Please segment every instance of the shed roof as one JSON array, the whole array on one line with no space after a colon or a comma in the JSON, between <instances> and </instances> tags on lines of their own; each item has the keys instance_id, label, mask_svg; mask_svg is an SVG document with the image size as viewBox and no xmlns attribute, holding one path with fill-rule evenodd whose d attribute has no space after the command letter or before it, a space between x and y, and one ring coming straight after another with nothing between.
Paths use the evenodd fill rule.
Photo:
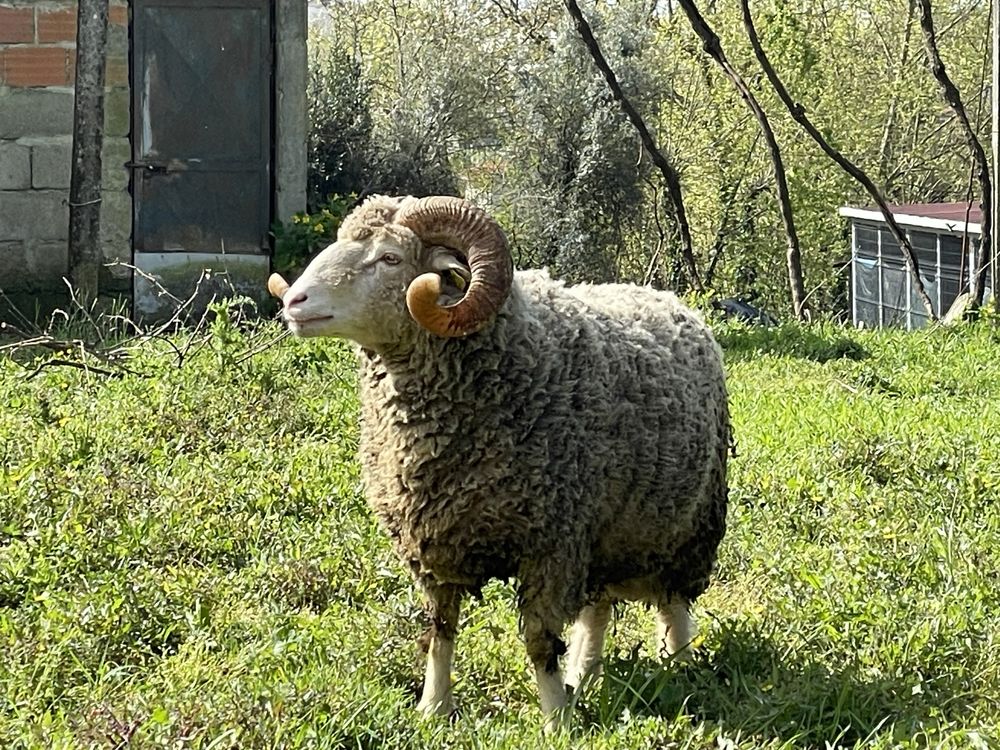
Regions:
<instances>
[{"instance_id":1,"label":"shed roof","mask_svg":"<svg viewBox=\"0 0 1000 750\"><path fill-rule=\"evenodd\" d=\"M971 205L960 202L944 203L890 204L889 208L898 223L902 225L936 230L960 234L966 231L971 234L980 234L981 209L975 202ZM884 223L884 219L880 210L876 207L860 207L844 206L839 209L839 215L846 217ZM966 227L967 212L969 221Z\"/></svg>"}]
</instances>

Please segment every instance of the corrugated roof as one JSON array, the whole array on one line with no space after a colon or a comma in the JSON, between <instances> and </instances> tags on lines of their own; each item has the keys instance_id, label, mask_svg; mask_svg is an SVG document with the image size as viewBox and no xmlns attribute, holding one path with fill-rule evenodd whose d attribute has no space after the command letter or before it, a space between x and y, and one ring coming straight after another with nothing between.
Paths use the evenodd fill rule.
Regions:
<instances>
[{"instance_id":1,"label":"corrugated roof","mask_svg":"<svg viewBox=\"0 0 1000 750\"><path fill-rule=\"evenodd\" d=\"M960 202L942 203L890 204L889 208L899 224L940 230L955 233L967 231L972 234L980 234L981 211L978 203L968 204ZM884 222L881 212L877 207L870 206L862 207L846 206L839 209L839 215L847 217L878 222Z\"/></svg>"},{"instance_id":2,"label":"corrugated roof","mask_svg":"<svg viewBox=\"0 0 1000 750\"><path fill-rule=\"evenodd\" d=\"M953 202L946 203L889 204L890 209L894 215L898 214L925 217L963 223L967 220L972 223L981 223L981 212L979 204L975 201L971 206L965 203ZM870 207L871 210L879 210L875 207Z\"/></svg>"}]
</instances>

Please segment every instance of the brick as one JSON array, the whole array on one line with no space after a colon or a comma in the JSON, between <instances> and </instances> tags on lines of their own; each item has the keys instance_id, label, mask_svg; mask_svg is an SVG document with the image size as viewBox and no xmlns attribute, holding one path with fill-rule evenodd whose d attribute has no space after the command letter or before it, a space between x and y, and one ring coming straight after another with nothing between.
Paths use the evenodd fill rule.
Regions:
<instances>
[{"instance_id":1,"label":"brick","mask_svg":"<svg viewBox=\"0 0 1000 750\"><path fill-rule=\"evenodd\" d=\"M109 9L109 22L111 25L125 27L128 23L128 9L126 5L112 5Z\"/></svg>"},{"instance_id":2,"label":"brick","mask_svg":"<svg viewBox=\"0 0 1000 750\"><path fill-rule=\"evenodd\" d=\"M8 86L23 87L65 86L70 82L67 50L59 47L9 47L0 52L0 61L2 61L2 74L0 80Z\"/></svg>"},{"instance_id":3,"label":"brick","mask_svg":"<svg viewBox=\"0 0 1000 750\"><path fill-rule=\"evenodd\" d=\"M32 187L37 189L52 188L59 188L68 189L70 185L71 161L72 146L70 141L33 145L32 150Z\"/></svg>"},{"instance_id":4,"label":"brick","mask_svg":"<svg viewBox=\"0 0 1000 750\"><path fill-rule=\"evenodd\" d=\"M31 165L30 160L30 148L13 142L0 142L0 190L18 190L30 188Z\"/></svg>"},{"instance_id":5,"label":"brick","mask_svg":"<svg viewBox=\"0 0 1000 750\"><path fill-rule=\"evenodd\" d=\"M0 43L34 43L34 14L32 8L20 8L0 7Z\"/></svg>"},{"instance_id":6,"label":"brick","mask_svg":"<svg viewBox=\"0 0 1000 750\"><path fill-rule=\"evenodd\" d=\"M77 14L75 9L43 10L39 9L37 13L37 40L39 44L44 44L60 42L69 42L75 44L77 31Z\"/></svg>"},{"instance_id":7,"label":"brick","mask_svg":"<svg viewBox=\"0 0 1000 750\"><path fill-rule=\"evenodd\" d=\"M0 139L14 139L24 137L71 135L72 131L73 105L73 95L71 91L56 91L37 89L4 89L0 86Z\"/></svg>"},{"instance_id":8,"label":"brick","mask_svg":"<svg viewBox=\"0 0 1000 750\"><path fill-rule=\"evenodd\" d=\"M124 59L128 56L129 48L128 30L127 27L119 27L113 26L108 28L107 43L107 54L109 57L116 56Z\"/></svg>"},{"instance_id":9,"label":"brick","mask_svg":"<svg viewBox=\"0 0 1000 750\"><path fill-rule=\"evenodd\" d=\"M66 191L46 190L25 190L0 192L0 237L13 240L64 240L68 238L68 209Z\"/></svg>"},{"instance_id":10,"label":"brick","mask_svg":"<svg viewBox=\"0 0 1000 750\"><path fill-rule=\"evenodd\" d=\"M106 87L120 87L127 86L128 82L128 65L127 60L123 57L109 57L106 62L105 83Z\"/></svg>"}]
</instances>

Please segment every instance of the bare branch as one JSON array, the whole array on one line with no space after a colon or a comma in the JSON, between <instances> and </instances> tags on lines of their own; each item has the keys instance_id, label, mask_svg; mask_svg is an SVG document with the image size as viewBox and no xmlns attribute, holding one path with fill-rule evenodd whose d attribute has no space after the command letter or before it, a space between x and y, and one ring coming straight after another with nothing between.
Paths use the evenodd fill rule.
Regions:
<instances>
[{"instance_id":1,"label":"bare branch","mask_svg":"<svg viewBox=\"0 0 1000 750\"><path fill-rule=\"evenodd\" d=\"M729 62L722 48L720 39L701 14L693 0L679 0L696 34L702 39L704 50L719 66L732 83L756 119L769 150L779 205L787 243L786 262L793 309L796 318L801 321L807 320L809 316L805 295L799 240L794 220L784 164L777 140L766 114L753 93L738 72Z\"/></svg>"},{"instance_id":2,"label":"bare branch","mask_svg":"<svg viewBox=\"0 0 1000 750\"><path fill-rule=\"evenodd\" d=\"M930 0L918 0L921 29L923 33L928 64L946 102L957 118L968 146L974 158L981 192L981 232L979 249L972 286L972 303L976 306L981 305L984 296L986 275L991 255L992 239L992 186L988 157L968 118L960 93L948 74L938 49L934 27Z\"/></svg>"},{"instance_id":3,"label":"bare branch","mask_svg":"<svg viewBox=\"0 0 1000 750\"><path fill-rule=\"evenodd\" d=\"M704 290L693 251L693 243L682 194L679 174L658 148L652 135L638 112L623 92L616 76L605 58L591 29L575 0L565 0L565 4L583 41L596 65L603 75L614 98L620 105L631 123L638 133L644 148L665 179L681 235L681 253L687 269L688 281L695 290L700 292Z\"/></svg>"},{"instance_id":4,"label":"bare branch","mask_svg":"<svg viewBox=\"0 0 1000 750\"><path fill-rule=\"evenodd\" d=\"M794 101L775 71L762 47L754 25L747 0L740 0L745 28L757 59L772 87L793 118L833 161L863 186L878 206L889 229L899 245L909 271L914 290L920 299L929 318L933 320L938 319L929 296L920 277L917 259L909 239L896 221L882 194L865 172L830 145L808 118L803 105Z\"/></svg>"}]
</instances>

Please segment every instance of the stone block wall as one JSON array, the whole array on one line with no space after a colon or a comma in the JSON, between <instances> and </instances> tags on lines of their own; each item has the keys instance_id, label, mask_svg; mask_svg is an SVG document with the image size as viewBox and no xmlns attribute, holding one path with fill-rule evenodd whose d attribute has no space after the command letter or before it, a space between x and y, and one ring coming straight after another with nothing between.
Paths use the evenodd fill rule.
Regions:
<instances>
[{"instance_id":1,"label":"stone block wall","mask_svg":"<svg viewBox=\"0 0 1000 750\"><path fill-rule=\"evenodd\" d=\"M24 301L40 296L65 293L63 278L68 273L68 201L71 165L74 69L76 58L76 2L69 0L0 0L0 290L13 299ZM109 21L103 160L102 242L106 260L130 261L131 207L128 185L130 108L128 82L128 10L125 0L112 0ZM102 271L101 292L129 292L131 279L128 269L111 265Z\"/></svg>"}]
</instances>

